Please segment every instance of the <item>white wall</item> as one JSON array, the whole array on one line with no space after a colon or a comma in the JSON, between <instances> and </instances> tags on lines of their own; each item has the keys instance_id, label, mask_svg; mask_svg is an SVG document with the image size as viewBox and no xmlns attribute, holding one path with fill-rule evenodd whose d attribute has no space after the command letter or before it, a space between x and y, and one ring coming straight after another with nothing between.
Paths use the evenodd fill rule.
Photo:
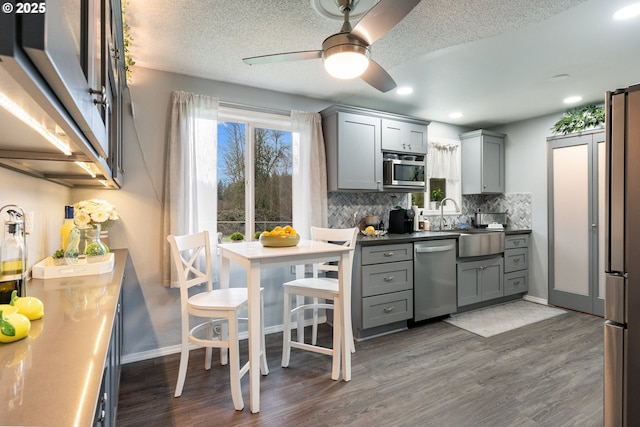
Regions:
<instances>
[{"instance_id":1,"label":"white wall","mask_svg":"<svg viewBox=\"0 0 640 427\"><path fill-rule=\"evenodd\" d=\"M68 188L46 181L29 177L0 167L0 208L9 204L19 205L25 212L33 211L33 231L27 238L27 265L31 266L51 254L60 247L60 227L64 219L64 206L73 202L71 198L71 192ZM3 216L0 220L0 226L4 228L4 221L8 218L3 211ZM3 230L0 236L5 235Z\"/></svg>"}]
</instances>

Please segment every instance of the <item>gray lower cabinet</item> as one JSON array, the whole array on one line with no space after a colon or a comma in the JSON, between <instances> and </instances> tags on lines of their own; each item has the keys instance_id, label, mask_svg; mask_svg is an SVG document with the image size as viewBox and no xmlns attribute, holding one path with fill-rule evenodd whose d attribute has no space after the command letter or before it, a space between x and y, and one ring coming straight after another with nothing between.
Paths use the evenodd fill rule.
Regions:
<instances>
[{"instance_id":1,"label":"gray lower cabinet","mask_svg":"<svg viewBox=\"0 0 640 427\"><path fill-rule=\"evenodd\" d=\"M528 258L529 234L522 234L520 235L511 235L505 236L504 269L504 295L506 296L526 292L528 291Z\"/></svg>"},{"instance_id":2,"label":"gray lower cabinet","mask_svg":"<svg viewBox=\"0 0 640 427\"><path fill-rule=\"evenodd\" d=\"M413 317L413 246L410 242L400 244L386 244L371 246L357 246L354 261L354 271L352 284L353 296L352 304L354 331L356 338L361 338L367 335L366 331L405 321Z\"/></svg>"},{"instance_id":3,"label":"gray lower cabinet","mask_svg":"<svg viewBox=\"0 0 640 427\"><path fill-rule=\"evenodd\" d=\"M123 329L122 290L119 297L110 338L109 346L104 368L102 382L95 415L94 427L110 427L116 425L116 420L121 372L121 357L123 342Z\"/></svg>"},{"instance_id":4,"label":"gray lower cabinet","mask_svg":"<svg viewBox=\"0 0 640 427\"><path fill-rule=\"evenodd\" d=\"M457 279L458 305L459 307L497 298L504 296L503 257L494 257L486 259L458 262L457 267Z\"/></svg>"}]
</instances>

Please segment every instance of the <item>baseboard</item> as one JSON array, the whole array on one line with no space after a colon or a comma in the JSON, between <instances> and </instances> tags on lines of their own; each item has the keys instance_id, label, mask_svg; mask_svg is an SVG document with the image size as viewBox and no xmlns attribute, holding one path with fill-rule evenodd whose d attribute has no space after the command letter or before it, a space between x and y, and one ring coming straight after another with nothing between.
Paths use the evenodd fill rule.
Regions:
<instances>
[{"instance_id":1,"label":"baseboard","mask_svg":"<svg viewBox=\"0 0 640 427\"><path fill-rule=\"evenodd\" d=\"M151 350L134 353L122 356L121 363L126 364L165 356L178 353L181 351L181 344ZM265 335L282 332L283 330L283 325L277 325L265 328ZM326 316L319 316L318 321L320 323L326 323L327 321ZM313 320L311 319L305 319L305 326L312 326ZM247 331L240 334L240 339L246 339L248 335ZM296 328L296 324L294 321L292 328ZM192 346L193 350L198 346Z\"/></svg>"},{"instance_id":2,"label":"baseboard","mask_svg":"<svg viewBox=\"0 0 640 427\"><path fill-rule=\"evenodd\" d=\"M522 298L527 301L543 305L548 305L548 300L543 298L536 297L528 295L524 295Z\"/></svg>"}]
</instances>

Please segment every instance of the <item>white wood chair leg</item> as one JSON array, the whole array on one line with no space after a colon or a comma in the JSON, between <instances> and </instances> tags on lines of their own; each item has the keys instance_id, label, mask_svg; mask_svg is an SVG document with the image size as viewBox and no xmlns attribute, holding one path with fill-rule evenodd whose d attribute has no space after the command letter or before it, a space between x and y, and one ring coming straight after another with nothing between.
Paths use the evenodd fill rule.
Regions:
<instances>
[{"instance_id":1,"label":"white wood chair leg","mask_svg":"<svg viewBox=\"0 0 640 427\"><path fill-rule=\"evenodd\" d=\"M333 337L332 365L332 372L331 376L332 380L338 380L340 375L341 346L341 313L339 308L340 304L339 298L336 297L334 300L334 314Z\"/></svg>"},{"instance_id":2,"label":"white wood chair leg","mask_svg":"<svg viewBox=\"0 0 640 427\"><path fill-rule=\"evenodd\" d=\"M283 367L288 367L289 364L291 347L290 348L291 332L291 296L285 288L284 297L284 307L283 330L283 345L281 365Z\"/></svg>"},{"instance_id":3,"label":"white wood chair leg","mask_svg":"<svg viewBox=\"0 0 640 427\"><path fill-rule=\"evenodd\" d=\"M297 341L303 344L304 340L304 310L300 310L297 314L296 322L297 330ZM305 301L305 297L300 295L296 295L296 306L304 305Z\"/></svg>"},{"instance_id":4,"label":"white wood chair leg","mask_svg":"<svg viewBox=\"0 0 640 427\"><path fill-rule=\"evenodd\" d=\"M229 318L229 335L235 338L229 341L229 350L230 355L229 359L230 371L230 382L232 398L235 409L239 411L244 408L244 404L241 391L241 385L239 351L239 342L237 338L238 334L238 322L235 314Z\"/></svg>"},{"instance_id":5,"label":"white wood chair leg","mask_svg":"<svg viewBox=\"0 0 640 427\"><path fill-rule=\"evenodd\" d=\"M212 347L206 347L205 352L205 370L210 370L211 368L212 352ZM214 331L214 324L210 322L207 326L206 331L207 329L206 336L207 340L211 340L213 339Z\"/></svg>"},{"instance_id":6,"label":"white wood chair leg","mask_svg":"<svg viewBox=\"0 0 640 427\"><path fill-rule=\"evenodd\" d=\"M227 322L222 322L220 327L221 335L221 340L225 341L229 341L229 327L228 323L230 320ZM221 365L228 365L228 357L229 349L223 346L220 350L220 361Z\"/></svg>"},{"instance_id":7,"label":"white wood chair leg","mask_svg":"<svg viewBox=\"0 0 640 427\"><path fill-rule=\"evenodd\" d=\"M317 308L313 308L313 314L312 335L312 345L316 345L317 341L318 319L318 308L316 307ZM316 305L319 303L319 299L315 296L313 299L313 304Z\"/></svg>"},{"instance_id":8,"label":"white wood chair leg","mask_svg":"<svg viewBox=\"0 0 640 427\"><path fill-rule=\"evenodd\" d=\"M179 370L177 382L174 397L180 397L182 393L186 375L188 365L189 357L189 343L187 337L183 335L181 347L181 353Z\"/></svg>"}]
</instances>

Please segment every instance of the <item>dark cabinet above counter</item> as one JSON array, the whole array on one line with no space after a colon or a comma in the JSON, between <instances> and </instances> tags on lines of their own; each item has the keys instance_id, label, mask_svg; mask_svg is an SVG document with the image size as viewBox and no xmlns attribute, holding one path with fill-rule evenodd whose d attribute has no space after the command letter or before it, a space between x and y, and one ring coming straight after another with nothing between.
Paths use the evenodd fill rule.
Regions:
<instances>
[{"instance_id":1,"label":"dark cabinet above counter","mask_svg":"<svg viewBox=\"0 0 640 427\"><path fill-rule=\"evenodd\" d=\"M117 188L121 185L122 115L122 93L125 87L123 26L120 0L104 0L93 2L41 2L37 13L21 14L15 12L19 2L5 2L13 7L13 12L0 14L0 127L4 130L0 136L0 166L35 177L45 179L69 187L106 187Z\"/></svg>"}]
</instances>

